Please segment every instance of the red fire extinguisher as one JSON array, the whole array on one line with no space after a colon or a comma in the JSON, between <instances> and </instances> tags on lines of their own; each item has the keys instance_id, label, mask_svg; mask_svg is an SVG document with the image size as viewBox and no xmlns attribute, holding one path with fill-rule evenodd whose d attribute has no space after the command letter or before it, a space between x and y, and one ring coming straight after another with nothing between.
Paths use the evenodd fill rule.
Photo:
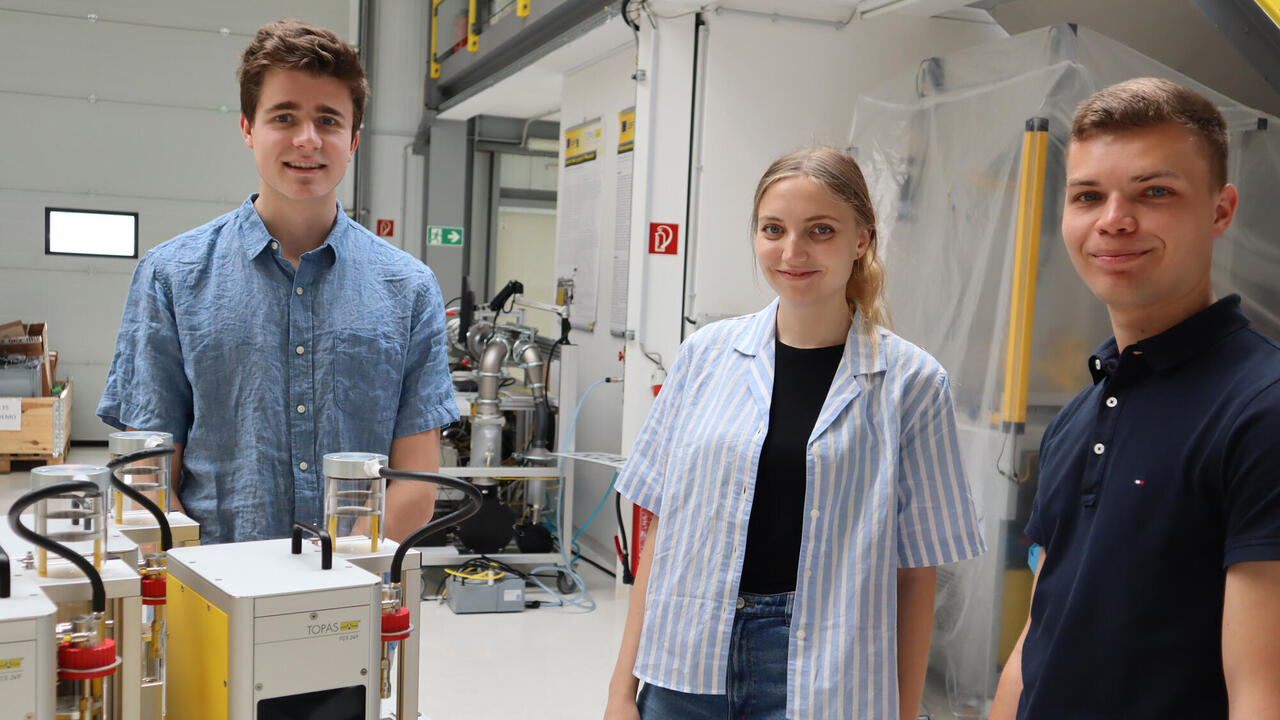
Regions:
<instances>
[{"instance_id":1,"label":"red fire extinguisher","mask_svg":"<svg viewBox=\"0 0 1280 720\"><path fill-rule=\"evenodd\" d=\"M637 572L641 554L654 514L638 505L633 505L632 533L631 572L633 578Z\"/></svg>"}]
</instances>

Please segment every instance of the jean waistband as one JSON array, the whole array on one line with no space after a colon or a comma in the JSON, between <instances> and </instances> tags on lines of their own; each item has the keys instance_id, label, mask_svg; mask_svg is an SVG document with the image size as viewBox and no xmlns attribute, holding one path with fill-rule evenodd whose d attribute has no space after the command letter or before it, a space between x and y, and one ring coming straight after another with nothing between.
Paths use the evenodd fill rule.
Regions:
<instances>
[{"instance_id":1,"label":"jean waistband","mask_svg":"<svg viewBox=\"0 0 1280 720\"><path fill-rule=\"evenodd\" d=\"M776 594L739 593L736 610L738 614L757 616L791 615L795 592L787 592Z\"/></svg>"}]
</instances>

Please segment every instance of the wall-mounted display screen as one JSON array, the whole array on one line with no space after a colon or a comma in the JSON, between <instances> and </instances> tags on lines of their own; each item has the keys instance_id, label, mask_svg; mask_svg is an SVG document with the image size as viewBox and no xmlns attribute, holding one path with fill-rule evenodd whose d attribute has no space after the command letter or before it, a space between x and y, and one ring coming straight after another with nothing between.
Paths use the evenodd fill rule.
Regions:
<instances>
[{"instance_id":1,"label":"wall-mounted display screen","mask_svg":"<svg viewBox=\"0 0 1280 720\"><path fill-rule=\"evenodd\" d=\"M98 211L58 208L46 208L46 254L60 254L134 258L138 258L138 212Z\"/></svg>"}]
</instances>

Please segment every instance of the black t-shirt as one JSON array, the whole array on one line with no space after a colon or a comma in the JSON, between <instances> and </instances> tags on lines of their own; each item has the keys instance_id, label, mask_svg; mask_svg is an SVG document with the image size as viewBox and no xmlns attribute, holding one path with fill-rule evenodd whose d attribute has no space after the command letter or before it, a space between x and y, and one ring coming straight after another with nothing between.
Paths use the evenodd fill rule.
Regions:
<instances>
[{"instance_id":1,"label":"black t-shirt","mask_svg":"<svg viewBox=\"0 0 1280 720\"><path fill-rule=\"evenodd\" d=\"M807 445L842 356L844 345L808 349L794 348L776 340L774 383L770 407L768 431L760 455L740 585L740 591L759 594L776 594L795 590L802 531L806 486Z\"/></svg>"},{"instance_id":2,"label":"black t-shirt","mask_svg":"<svg viewBox=\"0 0 1280 720\"><path fill-rule=\"evenodd\" d=\"M1233 294L1162 333L1118 352L1111 339L1088 361L1094 384L1074 399L1047 427L1041 446L1041 476L1027 535L1047 548L1022 655L1023 690L1016 716L1028 720L1184 718L1226 720L1228 711L1221 647L1225 569L1238 562L1280 560L1280 385L1280 345L1250 329Z\"/></svg>"}]
</instances>

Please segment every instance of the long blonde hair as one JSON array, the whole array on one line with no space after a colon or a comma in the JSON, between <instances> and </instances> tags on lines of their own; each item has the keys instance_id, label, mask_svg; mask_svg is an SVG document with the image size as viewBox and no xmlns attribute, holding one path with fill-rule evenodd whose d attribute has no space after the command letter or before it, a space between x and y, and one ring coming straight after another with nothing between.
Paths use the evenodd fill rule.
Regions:
<instances>
[{"instance_id":1,"label":"long blonde hair","mask_svg":"<svg viewBox=\"0 0 1280 720\"><path fill-rule=\"evenodd\" d=\"M865 326L859 329L875 338L874 326L892 327L885 295L885 268L879 255L875 215L864 176L856 161L844 151L830 146L812 146L789 154L773 162L761 178L755 192L751 221L751 236L756 237L760 204L765 193L776 181L792 177L807 177L823 187L851 208L860 227L869 231L869 241L865 253L855 261L846 286L845 296L852 317L855 311L860 311Z\"/></svg>"}]
</instances>

